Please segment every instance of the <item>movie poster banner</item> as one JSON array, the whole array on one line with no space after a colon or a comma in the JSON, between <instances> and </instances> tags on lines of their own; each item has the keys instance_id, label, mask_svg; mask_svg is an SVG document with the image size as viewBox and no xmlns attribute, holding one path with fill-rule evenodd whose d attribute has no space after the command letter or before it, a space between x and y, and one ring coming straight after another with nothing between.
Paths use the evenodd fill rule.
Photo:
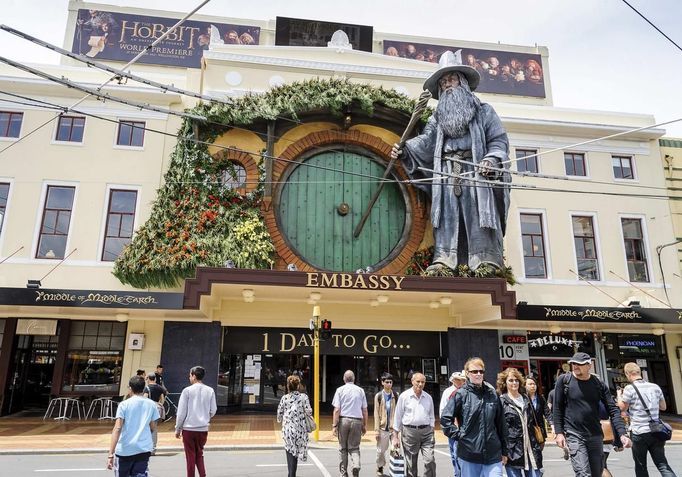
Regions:
<instances>
[{"instance_id":1,"label":"movie poster banner","mask_svg":"<svg viewBox=\"0 0 682 477\"><path fill-rule=\"evenodd\" d=\"M145 16L95 10L79 9L78 16L71 52L99 60L110 60L128 62L172 27L179 19ZM140 63L163 65L179 67L199 68L204 50L208 49L211 36L211 30L215 28L224 44L258 45L261 27L204 22L188 20L139 60Z\"/></svg>"},{"instance_id":2,"label":"movie poster banner","mask_svg":"<svg viewBox=\"0 0 682 477\"><path fill-rule=\"evenodd\" d=\"M544 78L541 55L467 48L461 48L454 46L436 45L388 40L383 40L384 55L420 60L437 64L441 54L448 50L455 52L461 49L461 55L463 64L471 66L479 72L481 80L476 92L527 96L545 98Z\"/></svg>"}]
</instances>

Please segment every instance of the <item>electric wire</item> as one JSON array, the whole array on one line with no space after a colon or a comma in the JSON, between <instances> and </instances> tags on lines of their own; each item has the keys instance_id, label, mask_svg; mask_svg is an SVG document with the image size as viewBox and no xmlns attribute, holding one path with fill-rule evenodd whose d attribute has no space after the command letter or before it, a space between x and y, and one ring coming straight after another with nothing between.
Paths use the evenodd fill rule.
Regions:
<instances>
[{"instance_id":1,"label":"electric wire","mask_svg":"<svg viewBox=\"0 0 682 477\"><path fill-rule=\"evenodd\" d=\"M623 2L643 19L656 30L671 43L679 50L682 51L682 47L679 45L666 34L645 16L626 0L622 0Z\"/></svg>"},{"instance_id":2,"label":"electric wire","mask_svg":"<svg viewBox=\"0 0 682 477\"><path fill-rule=\"evenodd\" d=\"M187 14L152 43L148 45L126 64L121 68L124 70L135 63L154 47L163 40L195 13L205 5L211 1L209 0L203 0L200 4ZM38 126L26 134L14 141L4 148L0 150L0 154L19 143L59 117L61 115L55 115L54 117ZM79 105L92 95L88 94L77 101L71 106L74 107ZM112 76L99 86L98 89L99 90L114 80L115 76Z\"/></svg>"}]
</instances>

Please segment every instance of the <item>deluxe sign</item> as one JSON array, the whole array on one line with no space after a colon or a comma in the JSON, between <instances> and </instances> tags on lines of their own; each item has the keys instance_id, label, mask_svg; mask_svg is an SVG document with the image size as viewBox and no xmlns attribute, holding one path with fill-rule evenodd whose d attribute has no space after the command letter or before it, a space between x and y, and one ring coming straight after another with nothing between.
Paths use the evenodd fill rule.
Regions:
<instances>
[{"instance_id":1,"label":"deluxe sign","mask_svg":"<svg viewBox=\"0 0 682 477\"><path fill-rule=\"evenodd\" d=\"M308 272L306 286L311 287L334 288L361 289L384 290L402 290L401 285L405 277L403 276L381 275L370 274L366 275L362 274L338 273Z\"/></svg>"},{"instance_id":2,"label":"deluxe sign","mask_svg":"<svg viewBox=\"0 0 682 477\"><path fill-rule=\"evenodd\" d=\"M320 342L320 354L337 355L371 355L394 356L433 356L439 354L440 346L440 334L435 332L369 331L353 330L338 330L332 334L331 339ZM314 341L312 332L306 329L292 329L274 328L266 329L246 327L228 327L224 337L223 352L238 353L309 354L313 352Z\"/></svg>"}]
</instances>

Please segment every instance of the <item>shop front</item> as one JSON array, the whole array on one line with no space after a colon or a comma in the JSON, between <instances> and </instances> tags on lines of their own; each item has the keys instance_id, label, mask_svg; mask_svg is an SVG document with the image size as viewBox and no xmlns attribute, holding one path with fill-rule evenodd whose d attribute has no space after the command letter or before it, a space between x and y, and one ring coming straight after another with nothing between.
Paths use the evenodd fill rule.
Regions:
<instances>
[{"instance_id":1,"label":"shop front","mask_svg":"<svg viewBox=\"0 0 682 477\"><path fill-rule=\"evenodd\" d=\"M414 371L424 372L427 380L426 390L436 398L440 396L440 386L447 381L447 359L442 357L444 334L436 332L373 331L362 330L335 330L330 340L320 341L320 400L323 409L330 410L335 389L343 383L343 375L346 370L352 370L356 377L356 384L364 389L370 406L374 395L380 388L380 375L389 371L394 377L394 389L399 392L411 386L410 377ZM304 392L313 395L313 336L311 330L288 328L262 328L229 326L222 328L223 334L218 383L218 406L247 410L273 410L286 392L286 378L291 375L300 376Z\"/></svg>"}]
</instances>

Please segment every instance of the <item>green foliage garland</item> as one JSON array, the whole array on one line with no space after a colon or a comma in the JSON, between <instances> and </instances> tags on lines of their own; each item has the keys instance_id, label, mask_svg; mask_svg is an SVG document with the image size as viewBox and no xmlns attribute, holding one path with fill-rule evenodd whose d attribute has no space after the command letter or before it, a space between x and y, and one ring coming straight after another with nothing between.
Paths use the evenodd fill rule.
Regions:
<instances>
[{"instance_id":1,"label":"green foliage garland","mask_svg":"<svg viewBox=\"0 0 682 477\"><path fill-rule=\"evenodd\" d=\"M244 197L221 186L219 179L224 170L231 171L229 161L211 157L206 144L179 139L171 156L169 168L164 177L165 185L159 190L148 221L138 229L132 241L115 262L113 273L122 283L141 288L177 286L183 279L194 276L196 266L221 266L230 258L238 268L269 269L273 263L274 247L259 210L263 191L263 176L262 169L258 189ZM416 101L392 90L341 80L313 80L283 85L262 94L253 94L231 100L226 104L200 104L190 112L207 117L207 123L199 124L200 140L210 142L233 126L246 127L257 121L288 117L296 120L298 115L308 111L323 110L339 116L351 102L371 116L376 103L410 114ZM192 120L184 120L179 132L180 138L193 136ZM427 119L432 111L426 110L423 119Z\"/></svg>"}]
</instances>

